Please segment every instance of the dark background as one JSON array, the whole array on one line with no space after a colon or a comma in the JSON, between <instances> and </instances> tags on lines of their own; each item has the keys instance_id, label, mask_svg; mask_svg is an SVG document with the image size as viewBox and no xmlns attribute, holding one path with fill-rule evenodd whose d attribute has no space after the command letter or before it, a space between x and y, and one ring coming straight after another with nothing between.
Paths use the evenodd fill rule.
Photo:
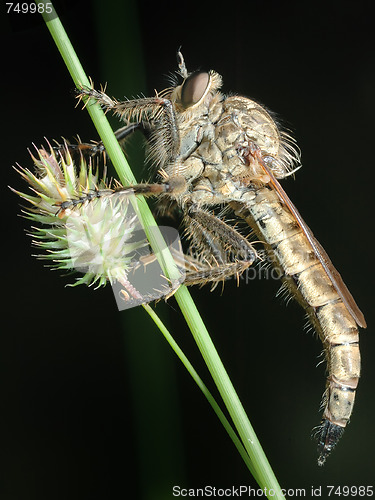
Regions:
<instances>
[{"instance_id":1,"label":"dark background","mask_svg":"<svg viewBox=\"0 0 375 500\"><path fill-rule=\"evenodd\" d=\"M176 70L175 51L181 44L188 69L214 69L224 76L224 92L234 91L256 99L280 115L293 130L302 151L303 168L283 186L333 260L366 316L369 328L360 335L363 367L353 418L340 443L322 470L316 466L316 445L309 432L320 421L319 404L324 387L324 365L316 366L322 345L309 333L304 333L304 311L276 297L279 282L257 279L238 288L231 283L211 293L208 288L190 290L282 487L306 489L308 498L311 486L332 485L366 486L374 484L374 436L373 247L374 243L373 128L375 82L373 20L370 2L273 2L251 1L222 4L206 3L138 3L111 0L104 3L59 1L55 6L86 71L97 84L108 82L108 93L119 98L140 94L151 95L169 85L165 75ZM27 148L52 138L81 136L86 141L97 137L87 113L75 107L72 81L43 22L36 16L2 14L2 118L3 232L3 299L1 419L4 500L116 498L131 493L133 498L172 498L172 484L190 488L207 485L226 487L255 484L217 418L163 338L142 309L118 312L110 289L64 288L70 280L50 271L35 259L26 232L29 222L19 217L19 199L5 187L26 188L11 168L16 162L31 168ZM173 298L156 308L208 386L217 394ZM138 145L130 146L130 157L138 180L149 178L137 156Z\"/></svg>"}]
</instances>

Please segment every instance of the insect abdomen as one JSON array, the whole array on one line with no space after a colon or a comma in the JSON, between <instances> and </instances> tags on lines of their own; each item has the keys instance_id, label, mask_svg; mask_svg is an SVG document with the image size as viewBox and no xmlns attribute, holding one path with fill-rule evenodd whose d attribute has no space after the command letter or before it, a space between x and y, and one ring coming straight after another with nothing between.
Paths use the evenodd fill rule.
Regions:
<instances>
[{"instance_id":1,"label":"insect abdomen","mask_svg":"<svg viewBox=\"0 0 375 500\"><path fill-rule=\"evenodd\" d=\"M360 371L359 335L357 325L322 266L306 236L291 213L280 202L276 193L266 187L256 190L256 196L245 205L232 204L239 216L245 219L256 232L259 238L264 241L273 265L279 269L282 278L292 294L307 312L310 320L320 336L326 354L328 376L323 401L324 411L321 424L318 429L317 436L319 443L319 466L323 464L342 434L352 412Z\"/></svg>"}]
</instances>

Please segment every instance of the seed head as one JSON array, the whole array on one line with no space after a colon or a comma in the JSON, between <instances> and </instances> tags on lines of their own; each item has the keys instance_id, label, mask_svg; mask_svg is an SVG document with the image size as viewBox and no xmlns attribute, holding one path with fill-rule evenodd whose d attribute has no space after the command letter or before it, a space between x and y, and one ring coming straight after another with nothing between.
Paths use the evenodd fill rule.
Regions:
<instances>
[{"instance_id":1,"label":"seed head","mask_svg":"<svg viewBox=\"0 0 375 500\"><path fill-rule=\"evenodd\" d=\"M129 201L129 196L114 193L104 176L99 178L98 171L93 169L91 160L88 164L82 156L78 165L74 162L67 146L56 152L49 144L49 149L39 149L36 156L31 155L35 165L35 173L19 166L15 169L29 185L31 192L25 193L11 189L31 205L22 214L34 223L32 230L33 244L38 250L38 258L49 260L52 268L70 271L78 271L82 274L73 285L81 284L101 286L116 281L120 282L132 297L140 299L138 292L129 282L128 275L133 265L134 258L138 251L147 244L138 219Z\"/></svg>"}]
</instances>

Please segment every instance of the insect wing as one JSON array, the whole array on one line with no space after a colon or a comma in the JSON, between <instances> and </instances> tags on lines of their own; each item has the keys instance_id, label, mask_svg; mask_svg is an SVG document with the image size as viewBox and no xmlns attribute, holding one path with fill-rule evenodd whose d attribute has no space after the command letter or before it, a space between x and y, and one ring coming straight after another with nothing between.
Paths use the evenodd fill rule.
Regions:
<instances>
[{"instance_id":1,"label":"insect wing","mask_svg":"<svg viewBox=\"0 0 375 500\"><path fill-rule=\"evenodd\" d=\"M313 249L316 256L319 260L332 283L353 318L360 327L366 328L366 322L363 314L357 305L353 297L344 282L341 276L334 266L328 255L320 243L316 239L308 226L305 222L296 208L278 181L273 174L271 170L262 159L258 158L258 160L262 167L270 177L270 181L277 193L279 197L287 207L295 218L298 224L306 236Z\"/></svg>"}]
</instances>

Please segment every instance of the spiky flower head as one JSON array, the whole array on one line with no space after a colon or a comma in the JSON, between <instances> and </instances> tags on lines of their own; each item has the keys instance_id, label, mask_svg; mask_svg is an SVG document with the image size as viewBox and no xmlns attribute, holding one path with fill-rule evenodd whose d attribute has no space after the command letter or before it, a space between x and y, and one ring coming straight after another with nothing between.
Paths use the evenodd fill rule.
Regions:
<instances>
[{"instance_id":1,"label":"spiky flower head","mask_svg":"<svg viewBox=\"0 0 375 500\"><path fill-rule=\"evenodd\" d=\"M116 281L122 285L125 294L142 302L142 297L128 280L128 274L134 265L134 255L143 247L147 245L137 217L129 201L129 196L115 194L104 177L100 179L97 172L82 156L78 165L74 162L67 146L56 151L51 147L37 150L37 156L31 155L36 168L35 173L19 166L15 169L28 183L33 194L12 190L31 204L31 208L24 210L24 216L37 225L32 228L33 244L40 251L39 258L47 259L53 268L81 272L82 276L78 277L73 285L81 284L101 286L108 282L112 284Z\"/></svg>"}]
</instances>

